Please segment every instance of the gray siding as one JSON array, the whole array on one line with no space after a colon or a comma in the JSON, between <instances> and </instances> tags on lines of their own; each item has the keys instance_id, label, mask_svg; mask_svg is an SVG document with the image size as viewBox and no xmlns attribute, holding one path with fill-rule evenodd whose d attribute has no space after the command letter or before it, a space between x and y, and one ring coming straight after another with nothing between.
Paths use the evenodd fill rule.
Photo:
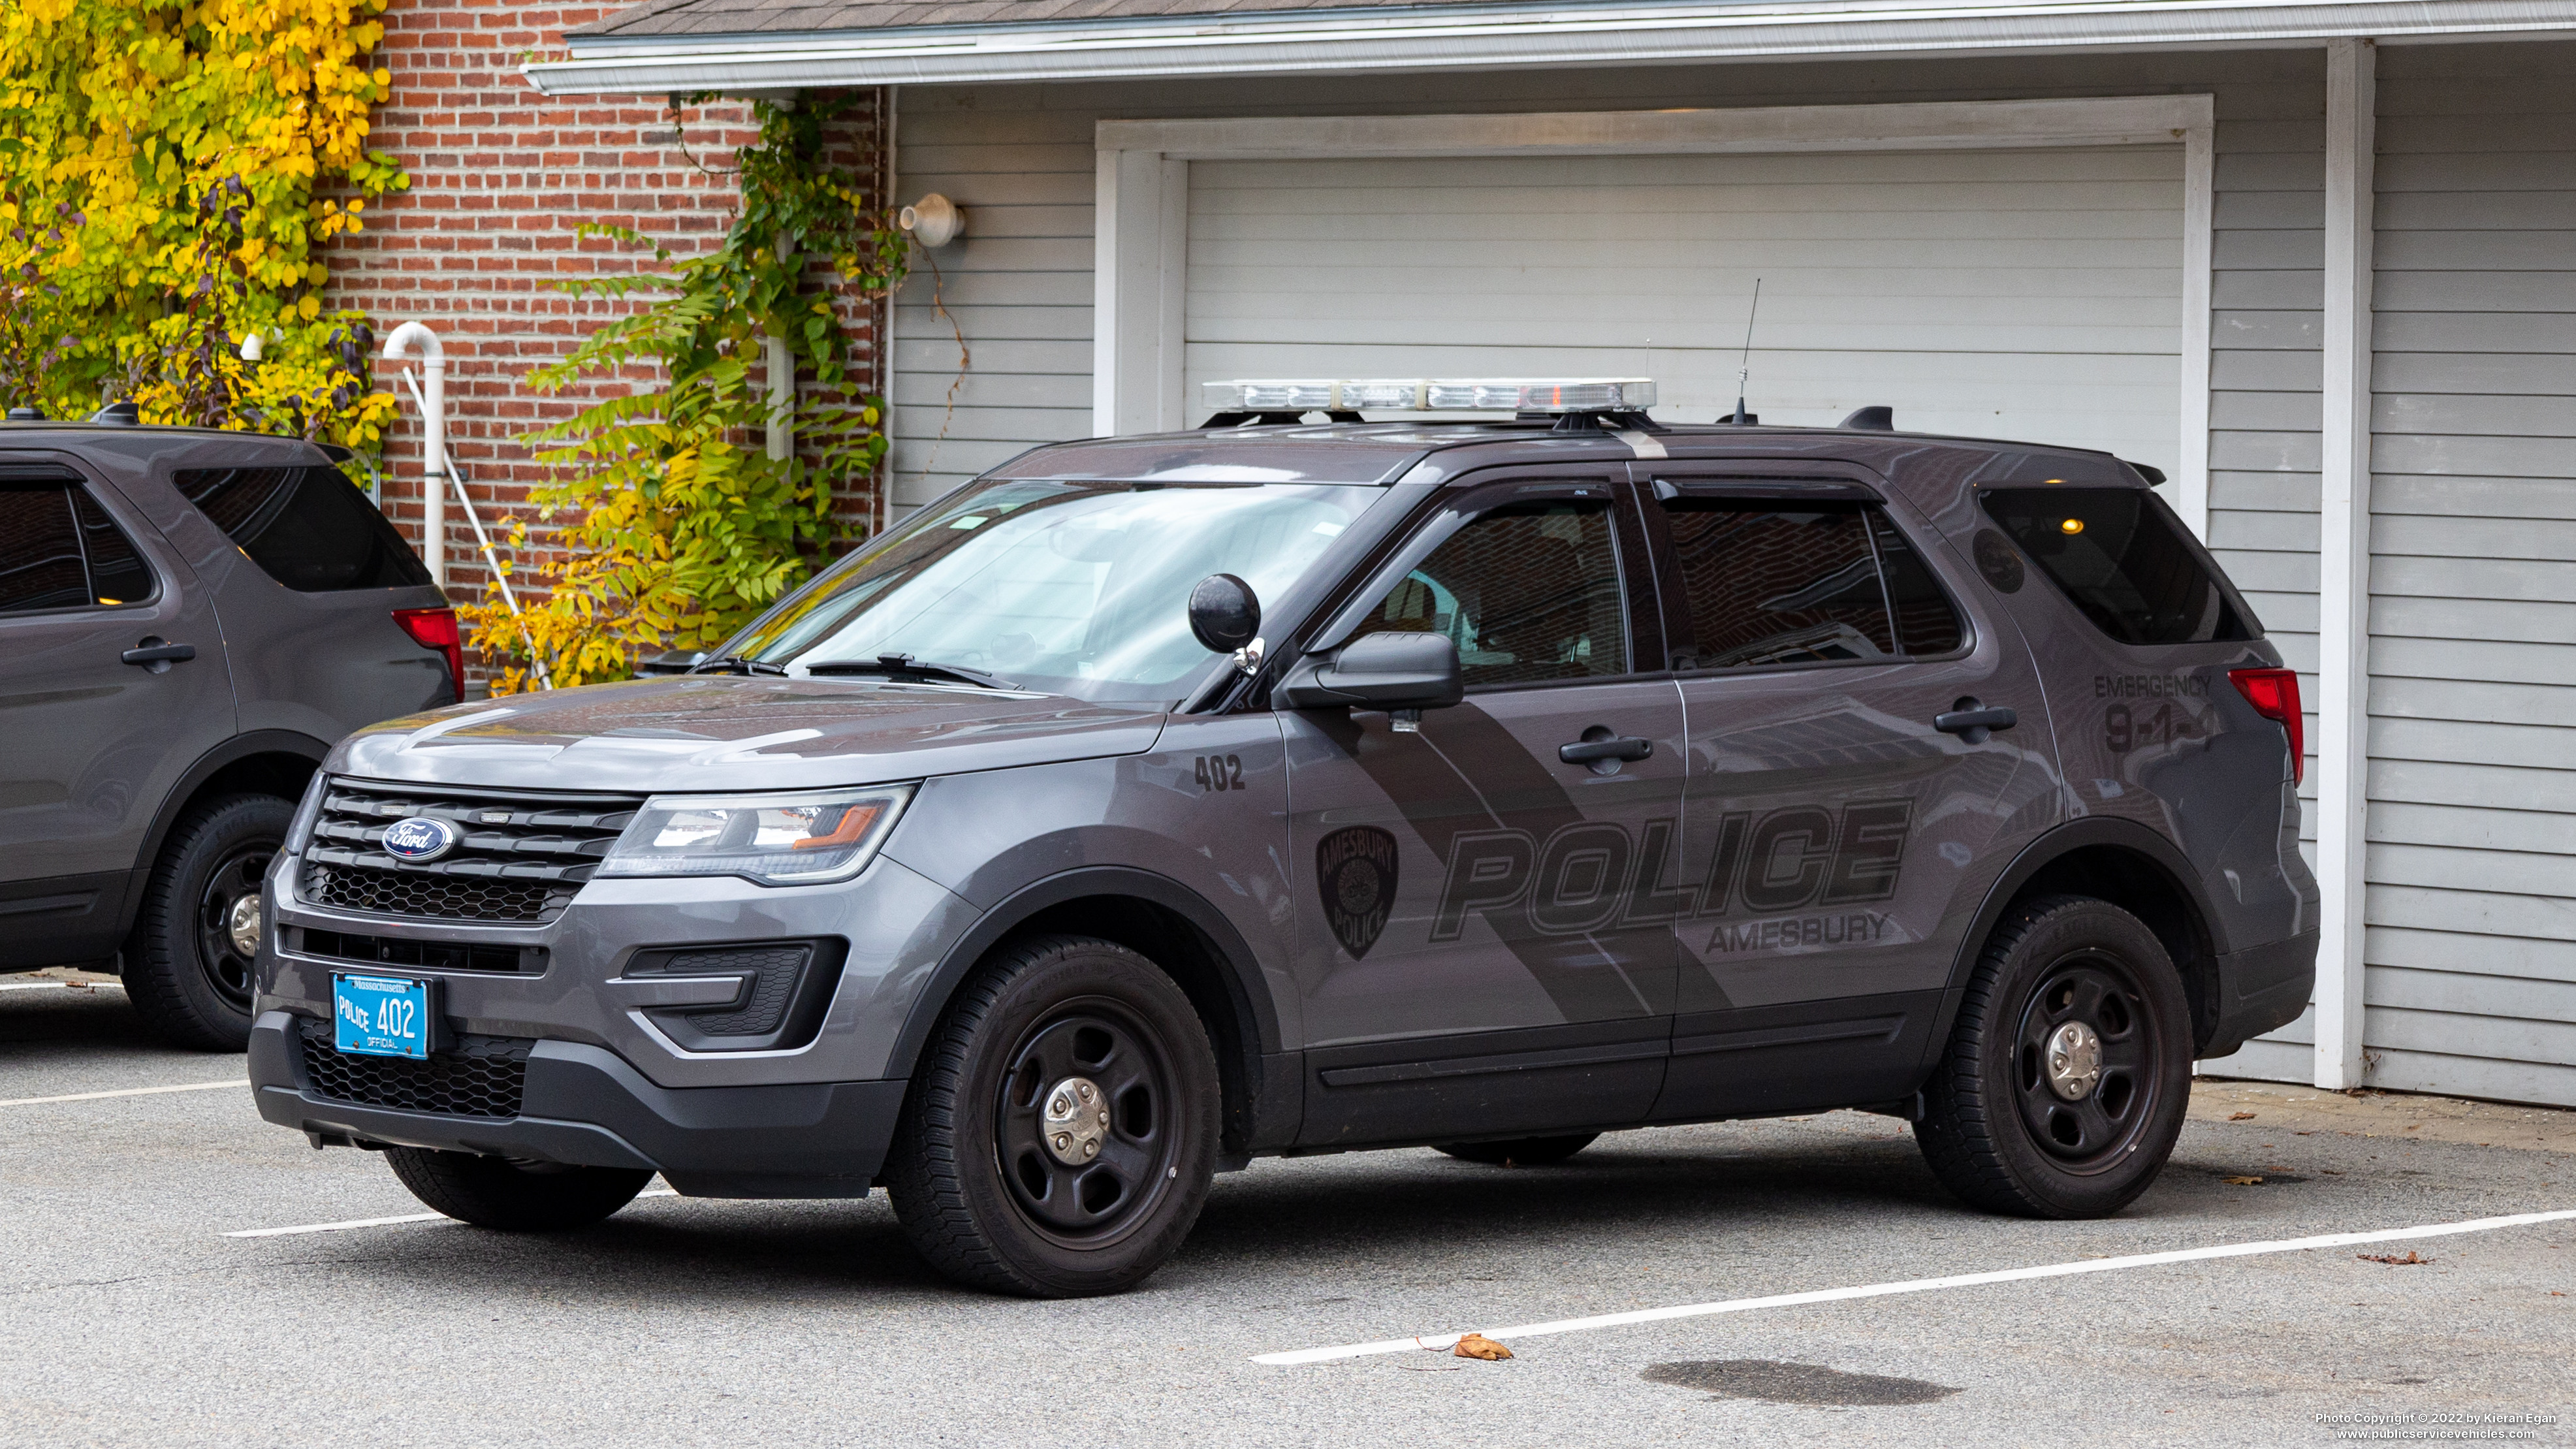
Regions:
<instances>
[{"instance_id":1,"label":"gray siding","mask_svg":"<svg viewBox=\"0 0 2576 1449\"><path fill-rule=\"evenodd\" d=\"M2381 57L2373 388L2372 660L2365 1042L2374 1086L2576 1104L2576 755L2576 197L2575 45L2390 48Z\"/></svg>"},{"instance_id":2,"label":"gray siding","mask_svg":"<svg viewBox=\"0 0 2576 1449\"><path fill-rule=\"evenodd\" d=\"M2576 45L2391 47L2380 53L2374 299L2371 659L2364 1047L2371 1086L2576 1105L2576 615L2576 246L2576 94L2566 84ZM2312 1026L2305 1018L2223 1064L2231 1072L2307 1080ZM2299 521L2314 546L2313 479Z\"/></svg>"},{"instance_id":3,"label":"gray siding","mask_svg":"<svg viewBox=\"0 0 2576 1449\"><path fill-rule=\"evenodd\" d=\"M1093 123L1100 118L1356 113L1378 114L1851 103L2206 92L2217 96L2215 333L2220 343L2212 408L2231 450L2212 460L2259 485L2305 488L2309 558L2264 533L2243 550L2288 590L2314 589L2313 524L2322 61L2315 52L1848 63L1036 86L909 88L900 93L899 196L939 190L969 209L969 232L898 296L894 470L900 504L917 504L1032 444L1090 432ZM2305 475L2266 460L2295 455L2281 408L2305 409ZM2257 602L2289 628L2313 629L2313 605L2297 623L2289 606ZM2258 532L2278 510L2259 500L2243 509ZM2213 480L2213 505L2235 510L2235 496ZM959 329L973 363L960 374Z\"/></svg>"}]
</instances>

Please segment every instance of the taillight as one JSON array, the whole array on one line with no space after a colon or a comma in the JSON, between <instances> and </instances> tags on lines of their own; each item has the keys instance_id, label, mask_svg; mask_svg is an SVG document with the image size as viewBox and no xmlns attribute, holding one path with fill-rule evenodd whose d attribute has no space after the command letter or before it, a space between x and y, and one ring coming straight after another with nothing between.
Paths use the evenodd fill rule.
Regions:
<instances>
[{"instance_id":1,"label":"taillight","mask_svg":"<svg viewBox=\"0 0 2576 1449\"><path fill-rule=\"evenodd\" d=\"M2304 771L2304 727L2297 673L2283 667L2230 670L2228 678L2259 714L2281 724L2286 732L2295 782L2302 780Z\"/></svg>"},{"instance_id":2,"label":"taillight","mask_svg":"<svg viewBox=\"0 0 2576 1449\"><path fill-rule=\"evenodd\" d=\"M463 700L464 674L459 626L453 608L393 610L393 618L421 647L441 653L447 663L458 700Z\"/></svg>"}]
</instances>

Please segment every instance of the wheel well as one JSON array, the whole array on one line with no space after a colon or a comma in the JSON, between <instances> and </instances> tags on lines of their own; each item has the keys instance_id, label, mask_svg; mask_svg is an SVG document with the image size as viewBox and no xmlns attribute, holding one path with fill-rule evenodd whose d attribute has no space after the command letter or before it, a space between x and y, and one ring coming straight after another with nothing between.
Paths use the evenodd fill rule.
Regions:
<instances>
[{"instance_id":1,"label":"wheel well","mask_svg":"<svg viewBox=\"0 0 2576 1449\"><path fill-rule=\"evenodd\" d=\"M2192 1016L2195 1047L2209 1040L2218 1012L2216 961L2207 925L2187 891L2157 862L2140 852L2113 845L2090 845L2069 852L2046 864L2017 890L2012 904L2040 896L2066 894L2094 897L2121 907L2144 923L2158 938L2179 971Z\"/></svg>"},{"instance_id":2,"label":"wheel well","mask_svg":"<svg viewBox=\"0 0 2576 1449\"><path fill-rule=\"evenodd\" d=\"M299 801L319 764L302 756L281 752L254 754L225 764L199 785L184 804L183 812L206 800L237 793L261 793Z\"/></svg>"},{"instance_id":3,"label":"wheel well","mask_svg":"<svg viewBox=\"0 0 2576 1449\"><path fill-rule=\"evenodd\" d=\"M1208 1031L1220 1078L1222 1145L1227 1154L1247 1153L1253 1119L1252 1095L1258 1082L1261 1047L1258 1029L1239 976L1217 943L1180 913L1157 903L1132 896L1094 895L1054 903L1036 912L1013 928L1012 935L1066 934L1096 937L1129 948L1153 963L1181 987Z\"/></svg>"}]
</instances>

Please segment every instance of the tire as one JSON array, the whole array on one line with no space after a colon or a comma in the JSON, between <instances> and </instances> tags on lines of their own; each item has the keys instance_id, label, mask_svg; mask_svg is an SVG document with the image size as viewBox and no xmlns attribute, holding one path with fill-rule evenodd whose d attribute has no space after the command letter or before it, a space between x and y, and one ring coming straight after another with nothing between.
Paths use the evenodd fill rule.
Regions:
<instances>
[{"instance_id":1,"label":"tire","mask_svg":"<svg viewBox=\"0 0 2576 1449\"><path fill-rule=\"evenodd\" d=\"M1914 1125L1917 1144L1939 1181L1970 1205L2008 1215L2058 1219L2115 1214L2151 1186L2178 1140L2189 1095L2192 1049L2189 1008L2176 971L2158 939L2130 913L2098 899L2058 896L2017 904L1998 927L1973 975L1944 1055L1923 1092L1925 1115ZM2092 1034L2094 1076L2086 1078L2085 1041L2059 1039L2076 1026ZM2051 1049L2069 1045L2074 1053L2059 1058Z\"/></svg>"},{"instance_id":2,"label":"tire","mask_svg":"<svg viewBox=\"0 0 2576 1449\"><path fill-rule=\"evenodd\" d=\"M1118 945L1091 938L1048 936L1007 943L969 980L923 1051L883 1175L894 1210L917 1254L961 1285L1046 1299L1116 1293L1141 1282L1179 1248L1206 1200L1218 1146L1220 1090L1207 1033L1181 988L1145 958Z\"/></svg>"},{"instance_id":3,"label":"tire","mask_svg":"<svg viewBox=\"0 0 2576 1449\"><path fill-rule=\"evenodd\" d=\"M1578 1134L1468 1143L1436 1144L1436 1150L1453 1157L1472 1162L1503 1166L1540 1166L1561 1162L1579 1152L1598 1138L1598 1133Z\"/></svg>"},{"instance_id":4,"label":"tire","mask_svg":"<svg viewBox=\"0 0 2576 1449\"><path fill-rule=\"evenodd\" d=\"M124 950L122 973L129 1000L150 1030L172 1044L200 1051L246 1051L252 1022L258 938L265 928L260 900L261 881L283 843L295 809L293 802L265 794L216 798L188 812L174 828L147 882L143 902ZM252 902L246 928L252 949L244 951L236 942L234 911L244 901Z\"/></svg>"},{"instance_id":5,"label":"tire","mask_svg":"<svg viewBox=\"0 0 2576 1449\"><path fill-rule=\"evenodd\" d=\"M390 1147L383 1154L402 1183L426 1205L442 1214L477 1226L506 1231L559 1231L588 1226L607 1218L631 1201L655 1175L649 1170L543 1164L522 1165L506 1158L416 1148Z\"/></svg>"}]
</instances>

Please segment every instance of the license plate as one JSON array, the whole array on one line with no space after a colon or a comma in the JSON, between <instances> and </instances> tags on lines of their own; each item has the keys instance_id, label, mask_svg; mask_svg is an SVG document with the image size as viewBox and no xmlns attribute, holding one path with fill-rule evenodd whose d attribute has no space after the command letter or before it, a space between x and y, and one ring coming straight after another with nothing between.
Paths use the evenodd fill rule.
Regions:
<instances>
[{"instance_id":1,"label":"license plate","mask_svg":"<svg viewBox=\"0 0 2576 1449\"><path fill-rule=\"evenodd\" d=\"M430 1052L431 1020L429 983L421 980L340 973L333 973L335 1045L343 1053L425 1059Z\"/></svg>"}]
</instances>

